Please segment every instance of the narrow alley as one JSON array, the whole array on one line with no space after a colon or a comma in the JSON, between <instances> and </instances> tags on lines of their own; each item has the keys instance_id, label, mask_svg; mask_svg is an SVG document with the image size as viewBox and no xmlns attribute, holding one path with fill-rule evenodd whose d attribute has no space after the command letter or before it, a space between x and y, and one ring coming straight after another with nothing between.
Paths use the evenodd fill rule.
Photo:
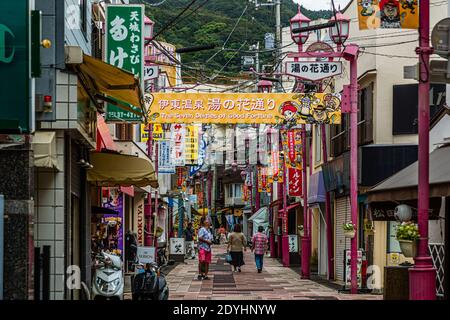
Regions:
<instances>
[{"instance_id":1,"label":"narrow alley","mask_svg":"<svg viewBox=\"0 0 450 320\"><path fill-rule=\"evenodd\" d=\"M198 259L186 260L170 271L166 278L169 284L170 295L168 299L175 300L283 300L293 299L316 300L350 300L354 299L381 300L383 295L353 295L342 293L311 280L302 280L299 274L292 269L284 267L277 259L265 258L262 274L257 274L253 255L249 249L244 254L244 260L246 264L242 268L242 273L232 272L232 266L225 262L226 245L215 245L213 249L212 263L210 267L209 280L197 281L198 269Z\"/></svg>"}]
</instances>

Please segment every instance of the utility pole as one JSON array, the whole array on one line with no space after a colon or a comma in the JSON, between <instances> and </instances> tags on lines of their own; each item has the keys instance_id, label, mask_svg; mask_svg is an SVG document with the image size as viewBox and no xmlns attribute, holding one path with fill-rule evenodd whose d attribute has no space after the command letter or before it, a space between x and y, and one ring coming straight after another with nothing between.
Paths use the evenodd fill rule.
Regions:
<instances>
[{"instance_id":1,"label":"utility pole","mask_svg":"<svg viewBox=\"0 0 450 320\"><path fill-rule=\"evenodd\" d=\"M281 0L276 0L275 5L276 27L276 62L277 67L275 71L277 74L281 73L282 68L281 67L281 56L282 38L281 17ZM278 92L279 88L281 82L276 82Z\"/></svg>"}]
</instances>

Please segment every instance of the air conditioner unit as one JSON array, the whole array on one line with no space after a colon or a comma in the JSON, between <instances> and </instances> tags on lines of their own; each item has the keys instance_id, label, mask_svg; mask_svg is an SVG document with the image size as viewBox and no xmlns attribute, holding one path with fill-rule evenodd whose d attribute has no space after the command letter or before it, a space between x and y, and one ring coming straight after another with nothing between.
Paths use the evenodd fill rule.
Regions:
<instances>
[{"instance_id":1,"label":"air conditioner unit","mask_svg":"<svg viewBox=\"0 0 450 320\"><path fill-rule=\"evenodd\" d=\"M83 63L83 52L80 46L65 46L65 63L68 64L79 64Z\"/></svg>"}]
</instances>

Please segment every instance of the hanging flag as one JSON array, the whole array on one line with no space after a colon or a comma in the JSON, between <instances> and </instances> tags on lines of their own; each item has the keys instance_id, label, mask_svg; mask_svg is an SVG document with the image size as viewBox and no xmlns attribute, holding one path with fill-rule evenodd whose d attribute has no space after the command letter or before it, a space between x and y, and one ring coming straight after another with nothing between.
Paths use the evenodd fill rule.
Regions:
<instances>
[{"instance_id":1,"label":"hanging flag","mask_svg":"<svg viewBox=\"0 0 450 320\"><path fill-rule=\"evenodd\" d=\"M418 29L419 25L419 0L359 0L358 4L359 30L383 28L388 29Z\"/></svg>"},{"instance_id":2,"label":"hanging flag","mask_svg":"<svg viewBox=\"0 0 450 320\"><path fill-rule=\"evenodd\" d=\"M183 168L181 167L179 167L175 170L177 170L177 185L180 189L182 187L183 183Z\"/></svg>"},{"instance_id":3,"label":"hanging flag","mask_svg":"<svg viewBox=\"0 0 450 320\"><path fill-rule=\"evenodd\" d=\"M258 177L257 181L258 185L257 184L258 190L259 193L263 192L262 177L262 168L258 166L257 169L257 179Z\"/></svg>"},{"instance_id":4,"label":"hanging flag","mask_svg":"<svg viewBox=\"0 0 450 320\"><path fill-rule=\"evenodd\" d=\"M301 130L297 129L290 130L281 130L283 151L285 155L286 167L289 168L294 168L300 169L302 168L301 159L302 153L302 149Z\"/></svg>"},{"instance_id":5,"label":"hanging flag","mask_svg":"<svg viewBox=\"0 0 450 320\"><path fill-rule=\"evenodd\" d=\"M174 144L173 153L172 153L174 161L175 166L184 166L185 164L185 125L183 124L176 124L171 126L171 140L172 140Z\"/></svg>"},{"instance_id":6,"label":"hanging flag","mask_svg":"<svg viewBox=\"0 0 450 320\"><path fill-rule=\"evenodd\" d=\"M158 142L159 146L158 147L158 173L176 174L175 165L172 156L172 148L173 148L171 140L161 140L159 141Z\"/></svg>"},{"instance_id":7,"label":"hanging flag","mask_svg":"<svg viewBox=\"0 0 450 320\"><path fill-rule=\"evenodd\" d=\"M295 134L294 130L289 130L287 133L288 152L290 162L293 164L296 160L296 156L295 139Z\"/></svg>"},{"instance_id":8,"label":"hanging flag","mask_svg":"<svg viewBox=\"0 0 450 320\"><path fill-rule=\"evenodd\" d=\"M288 180L289 188L288 192L289 196L295 197L299 197L302 196L302 171L294 168L289 168L288 171Z\"/></svg>"},{"instance_id":9,"label":"hanging flag","mask_svg":"<svg viewBox=\"0 0 450 320\"><path fill-rule=\"evenodd\" d=\"M199 152L199 143L198 139L199 133L199 127L195 125L187 125L186 127L185 144L185 165L196 165L198 164Z\"/></svg>"}]
</instances>

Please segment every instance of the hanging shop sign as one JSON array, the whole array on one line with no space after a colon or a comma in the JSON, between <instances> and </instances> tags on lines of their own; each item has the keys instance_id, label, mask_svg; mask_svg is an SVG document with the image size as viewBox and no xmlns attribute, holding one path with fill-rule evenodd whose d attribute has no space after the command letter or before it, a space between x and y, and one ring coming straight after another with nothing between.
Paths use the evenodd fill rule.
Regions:
<instances>
[{"instance_id":1,"label":"hanging shop sign","mask_svg":"<svg viewBox=\"0 0 450 320\"><path fill-rule=\"evenodd\" d=\"M307 80L316 81L342 74L342 62L310 62L307 61L303 62L286 62L286 73L289 75Z\"/></svg>"},{"instance_id":2,"label":"hanging shop sign","mask_svg":"<svg viewBox=\"0 0 450 320\"><path fill-rule=\"evenodd\" d=\"M144 27L144 15L145 5L108 5L106 7L106 28L105 33L106 45L106 53L105 58L107 63L132 73L140 79L143 85L144 67L144 43L143 39ZM107 104L106 121L113 121L141 122L141 117L134 113L125 111L118 107L112 104ZM138 110L137 106L133 106Z\"/></svg>"},{"instance_id":3,"label":"hanging shop sign","mask_svg":"<svg viewBox=\"0 0 450 320\"><path fill-rule=\"evenodd\" d=\"M174 162L172 156L172 148L173 148L171 140L162 140L158 141L159 146L158 149L158 173L172 174L176 174L176 170Z\"/></svg>"},{"instance_id":4,"label":"hanging shop sign","mask_svg":"<svg viewBox=\"0 0 450 320\"><path fill-rule=\"evenodd\" d=\"M158 78L159 74L159 66L157 65L151 65L149 66L145 66L144 69L144 77L143 77L145 81L153 79Z\"/></svg>"},{"instance_id":5,"label":"hanging shop sign","mask_svg":"<svg viewBox=\"0 0 450 320\"><path fill-rule=\"evenodd\" d=\"M180 188L182 187L183 183L183 169L182 167L178 167L176 168L177 174L177 187Z\"/></svg>"},{"instance_id":6,"label":"hanging shop sign","mask_svg":"<svg viewBox=\"0 0 450 320\"><path fill-rule=\"evenodd\" d=\"M358 3L359 30L370 29L384 28L395 29L418 29L419 25L419 0L359 0Z\"/></svg>"},{"instance_id":7,"label":"hanging shop sign","mask_svg":"<svg viewBox=\"0 0 450 320\"><path fill-rule=\"evenodd\" d=\"M158 141L158 140L162 140L164 137L164 132L163 128L161 124L153 124L152 133L152 139Z\"/></svg>"},{"instance_id":8,"label":"hanging shop sign","mask_svg":"<svg viewBox=\"0 0 450 320\"><path fill-rule=\"evenodd\" d=\"M295 134L294 130L289 130L287 133L287 139L288 153L289 159L291 163L295 163L296 159L295 139Z\"/></svg>"},{"instance_id":9,"label":"hanging shop sign","mask_svg":"<svg viewBox=\"0 0 450 320\"><path fill-rule=\"evenodd\" d=\"M199 127L196 125L187 125L186 127L185 142L185 165L196 165L198 164L199 152L199 136Z\"/></svg>"},{"instance_id":10,"label":"hanging shop sign","mask_svg":"<svg viewBox=\"0 0 450 320\"><path fill-rule=\"evenodd\" d=\"M293 129L291 130L280 130L282 138L282 143L284 154L288 156L285 157L286 161L286 168L295 168L301 170L302 168L302 149L301 130L297 129Z\"/></svg>"},{"instance_id":11,"label":"hanging shop sign","mask_svg":"<svg viewBox=\"0 0 450 320\"><path fill-rule=\"evenodd\" d=\"M341 124L341 99L340 94L322 93L241 93L152 93L153 97L148 116L149 123L207 123L230 124L244 123L277 124L304 124L308 123L317 124Z\"/></svg>"},{"instance_id":12,"label":"hanging shop sign","mask_svg":"<svg viewBox=\"0 0 450 320\"><path fill-rule=\"evenodd\" d=\"M258 192L263 192L262 175L262 168L258 166L257 169L257 184Z\"/></svg>"},{"instance_id":13,"label":"hanging shop sign","mask_svg":"<svg viewBox=\"0 0 450 320\"><path fill-rule=\"evenodd\" d=\"M149 263L153 263L156 261L155 258L155 254L156 252L155 247L146 247L138 246L137 248L137 252L138 262L144 264Z\"/></svg>"},{"instance_id":14,"label":"hanging shop sign","mask_svg":"<svg viewBox=\"0 0 450 320\"><path fill-rule=\"evenodd\" d=\"M134 223L136 227L135 229L137 236L137 243L140 247L144 245L144 213L145 199L144 195L140 196L135 195L134 200L134 212L136 213L134 219Z\"/></svg>"},{"instance_id":15,"label":"hanging shop sign","mask_svg":"<svg viewBox=\"0 0 450 320\"><path fill-rule=\"evenodd\" d=\"M288 192L289 196L294 197L298 197L302 196L302 171L298 169L294 168L289 168L288 171L288 181L289 187Z\"/></svg>"},{"instance_id":16,"label":"hanging shop sign","mask_svg":"<svg viewBox=\"0 0 450 320\"><path fill-rule=\"evenodd\" d=\"M297 253L298 251L298 236L296 235L288 235L289 252L292 253Z\"/></svg>"},{"instance_id":17,"label":"hanging shop sign","mask_svg":"<svg viewBox=\"0 0 450 320\"><path fill-rule=\"evenodd\" d=\"M176 166L184 166L185 164L185 125L183 124L176 124L171 126L171 140L174 141L173 156L174 161Z\"/></svg>"},{"instance_id":18,"label":"hanging shop sign","mask_svg":"<svg viewBox=\"0 0 450 320\"><path fill-rule=\"evenodd\" d=\"M141 124L140 126L141 142L147 142L148 140L149 134L148 125L144 124Z\"/></svg>"},{"instance_id":19,"label":"hanging shop sign","mask_svg":"<svg viewBox=\"0 0 450 320\"><path fill-rule=\"evenodd\" d=\"M123 231L124 227L123 223L124 209L124 196L122 192L120 192L118 188L102 188L102 207L113 210L117 212L117 214L105 214L102 219L102 224L105 226L106 236L109 239L108 244L108 250L114 254L122 256L123 252L124 245L123 236L124 232Z\"/></svg>"}]
</instances>

